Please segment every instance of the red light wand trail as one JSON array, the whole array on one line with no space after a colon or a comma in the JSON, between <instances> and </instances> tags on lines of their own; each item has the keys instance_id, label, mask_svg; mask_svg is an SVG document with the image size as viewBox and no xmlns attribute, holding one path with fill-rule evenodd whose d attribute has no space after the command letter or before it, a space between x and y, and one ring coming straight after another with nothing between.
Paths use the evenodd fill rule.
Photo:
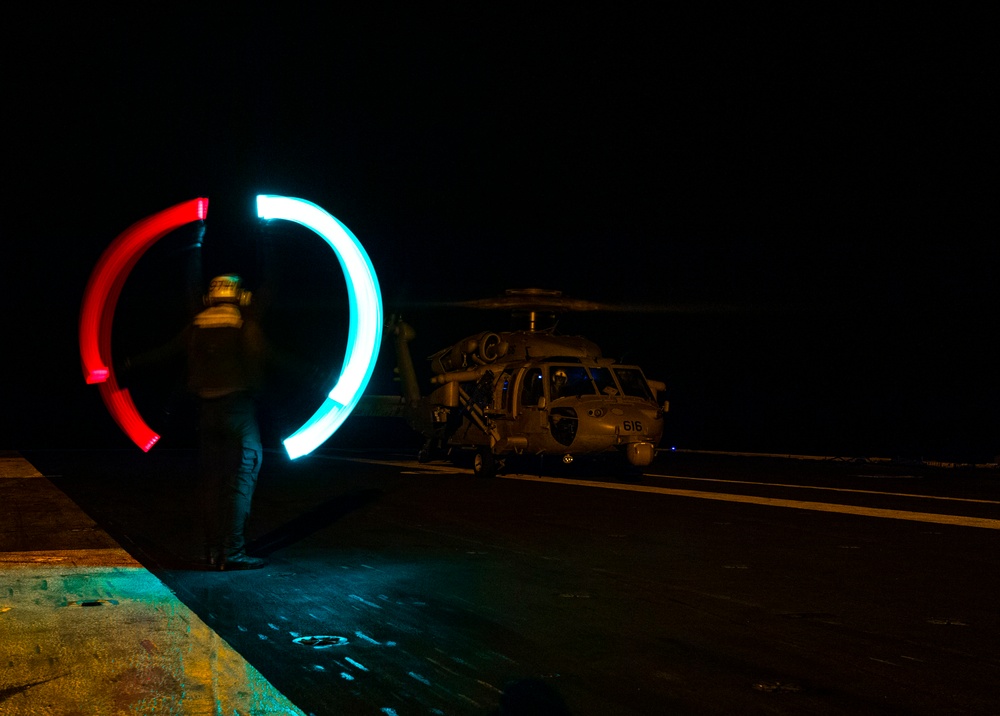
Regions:
<instances>
[{"instance_id":1,"label":"red light wand trail","mask_svg":"<svg viewBox=\"0 0 1000 716\"><path fill-rule=\"evenodd\" d=\"M111 352L111 334L114 314L121 291L129 274L143 254L163 236L184 225L207 217L208 198L197 198L171 207L137 222L121 233L102 254L89 279L80 315L79 332L80 349L84 376L88 384L97 383L103 400L114 420L137 446L147 452L161 437L147 425L139 413L127 389L120 387L115 376Z\"/></svg>"}]
</instances>

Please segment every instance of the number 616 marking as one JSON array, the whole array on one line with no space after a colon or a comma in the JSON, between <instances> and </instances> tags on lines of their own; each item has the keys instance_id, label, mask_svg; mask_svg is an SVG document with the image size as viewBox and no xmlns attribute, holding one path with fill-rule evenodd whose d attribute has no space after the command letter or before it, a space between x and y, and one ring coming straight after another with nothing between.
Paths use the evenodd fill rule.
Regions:
<instances>
[{"instance_id":1,"label":"number 616 marking","mask_svg":"<svg viewBox=\"0 0 1000 716\"><path fill-rule=\"evenodd\" d=\"M641 422L637 420L625 420L622 424L622 429L627 432L642 432L643 428Z\"/></svg>"}]
</instances>

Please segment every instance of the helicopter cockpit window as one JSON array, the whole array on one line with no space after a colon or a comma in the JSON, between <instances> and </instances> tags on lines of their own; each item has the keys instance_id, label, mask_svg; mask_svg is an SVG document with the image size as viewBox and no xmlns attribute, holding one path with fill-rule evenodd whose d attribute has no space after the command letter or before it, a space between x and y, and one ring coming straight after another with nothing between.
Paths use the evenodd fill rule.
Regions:
<instances>
[{"instance_id":1,"label":"helicopter cockpit window","mask_svg":"<svg viewBox=\"0 0 1000 716\"><path fill-rule=\"evenodd\" d=\"M646 380L641 371L637 368L619 367L614 367L614 371L625 395L644 398L652 401L654 398Z\"/></svg>"},{"instance_id":2,"label":"helicopter cockpit window","mask_svg":"<svg viewBox=\"0 0 1000 716\"><path fill-rule=\"evenodd\" d=\"M535 368L525 373L522 384L521 393L521 406L534 406L538 404L539 400L544 394L544 381L542 372L540 368Z\"/></svg>"},{"instance_id":3,"label":"helicopter cockpit window","mask_svg":"<svg viewBox=\"0 0 1000 716\"><path fill-rule=\"evenodd\" d=\"M552 400L567 397L578 397L584 395L593 395L595 391L594 384L587 372L586 368L581 365L569 366L556 365L549 367L549 395Z\"/></svg>"}]
</instances>

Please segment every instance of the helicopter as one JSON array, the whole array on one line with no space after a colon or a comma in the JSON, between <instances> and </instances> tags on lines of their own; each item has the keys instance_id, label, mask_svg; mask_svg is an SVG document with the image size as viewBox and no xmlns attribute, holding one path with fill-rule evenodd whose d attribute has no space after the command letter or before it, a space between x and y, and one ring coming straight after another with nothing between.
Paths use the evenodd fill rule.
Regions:
<instances>
[{"instance_id":1,"label":"helicopter","mask_svg":"<svg viewBox=\"0 0 1000 716\"><path fill-rule=\"evenodd\" d=\"M355 412L364 416L401 417L425 439L417 460L425 463L457 450L473 450L473 474L490 478L502 471L508 458L515 455L557 456L567 465L578 457L614 456L628 472L639 473L653 461L664 430L664 415L670 403L660 398L667 391L664 382L647 379L639 366L619 363L604 356L597 344L583 337L556 334L555 319L560 312L603 309L605 305L564 297L560 291L537 289L509 289L503 297L460 302L454 305L482 309L508 309L517 323L513 330L502 332L485 331L464 338L429 356L432 390L422 396L409 346L417 333L397 315L390 318L384 334L394 340L401 396L363 396Z\"/></svg>"}]
</instances>

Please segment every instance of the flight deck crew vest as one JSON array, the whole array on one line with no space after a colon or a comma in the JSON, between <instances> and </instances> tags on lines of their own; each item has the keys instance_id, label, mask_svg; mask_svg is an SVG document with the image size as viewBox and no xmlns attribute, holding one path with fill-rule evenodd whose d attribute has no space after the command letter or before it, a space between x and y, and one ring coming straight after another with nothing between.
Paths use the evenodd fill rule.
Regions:
<instances>
[{"instance_id":1,"label":"flight deck crew vest","mask_svg":"<svg viewBox=\"0 0 1000 716\"><path fill-rule=\"evenodd\" d=\"M220 304L206 309L197 315L192 324L187 346L188 366L188 389L203 398L213 398L241 391L253 391L258 387L259 369L259 344L255 339L257 335L257 326L251 321L244 321L239 308L231 304Z\"/></svg>"}]
</instances>

